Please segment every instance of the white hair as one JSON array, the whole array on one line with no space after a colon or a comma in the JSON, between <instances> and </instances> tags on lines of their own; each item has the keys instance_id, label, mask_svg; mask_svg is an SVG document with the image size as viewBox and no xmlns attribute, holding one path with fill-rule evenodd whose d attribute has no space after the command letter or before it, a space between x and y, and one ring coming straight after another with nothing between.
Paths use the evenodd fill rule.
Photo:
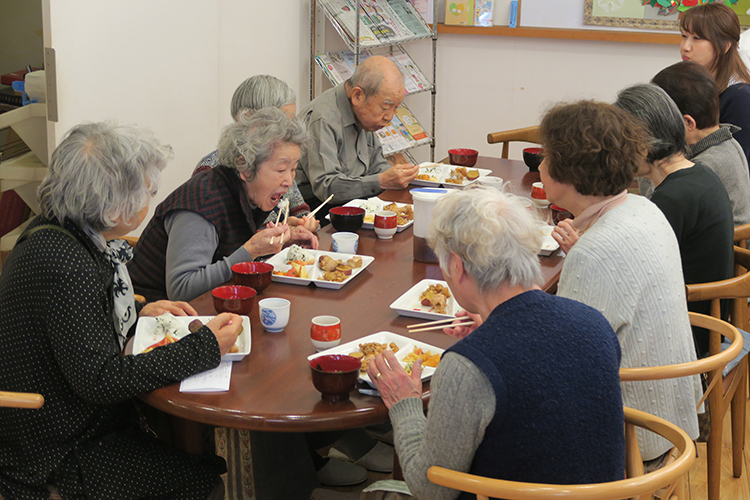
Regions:
<instances>
[{"instance_id":1,"label":"white hair","mask_svg":"<svg viewBox=\"0 0 750 500\"><path fill-rule=\"evenodd\" d=\"M79 124L68 132L53 153L47 174L37 192L43 215L49 218L53 217L63 224L65 220L71 220L81 227L87 225L97 231L106 231L116 226L118 221L127 222L133 221L157 191L161 172L172 155L172 147L160 144L151 132L126 125L121 125L111 122Z\"/></svg>"},{"instance_id":2,"label":"white hair","mask_svg":"<svg viewBox=\"0 0 750 500\"><path fill-rule=\"evenodd\" d=\"M296 117L290 118L280 109L273 107L266 107L250 115L241 114L237 121L227 126L222 133L219 141L218 152L221 165L234 169L238 174L245 173L249 182L255 181L260 164L269 159L273 154L277 146L287 143L296 145L300 147L302 154L306 152L309 141L309 136L305 125Z\"/></svg>"},{"instance_id":3,"label":"white hair","mask_svg":"<svg viewBox=\"0 0 750 500\"><path fill-rule=\"evenodd\" d=\"M529 287L541 283L542 277L538 254L542 244L541 221L515 195L504 193L492 188L477 187L451 193L441 198L434 209L429 229L429 243L439 260L441 269L447 274L450 255L455 254L461 259L466 272L476 283L479 291L495 290L505 281L512 287L518 285Z\"/></svg>"},{"instance_id":4,"label":"white hair","mask_svg":"<svg viewBox=\"0 0 750 500\"><path fill-rule=\"evenodd\" d=\"M245 80L234 92L231 102L231 114L233 119L237 120L241 111L256 111L265 107L272 107L281 108L288 105L296 104L296 96L295 91L288 86L285 82L275 77L268 75L256 75Z\"/></svg>"}]
</instances>

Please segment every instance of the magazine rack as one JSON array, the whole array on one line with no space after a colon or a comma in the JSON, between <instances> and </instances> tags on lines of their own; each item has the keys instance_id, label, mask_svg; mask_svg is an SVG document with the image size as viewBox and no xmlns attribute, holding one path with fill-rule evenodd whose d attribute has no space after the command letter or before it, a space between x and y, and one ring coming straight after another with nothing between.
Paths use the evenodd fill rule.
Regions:
<instances>
[{"instance_id":1,"label":"magazine rack","mask_svg":"<svg viewBox=\"0 0 750 500\"><path fill-rule=\"evenodd\" d=\"M407 151L418 146L430 144L430 160L434 162L435 150L435 125L437 32L428 25L408 0L311 0L311 28L310 99L315 99L315 66L319 67L333 85L337 85L349 78L357 65L370 55L382 55L392 60L400 68L408 95L431 92L431 127L427 130L403 102L390 124L377 132L387 157L403 152L412 162L418 163ZM432 57L431 78L427 77L404 49L403 44L427 38L432 39ZM326 17L350 50L326 53L324 47ZM437 2L433 2L433 19L437 19Z\"/></svg>"}]
</instances>

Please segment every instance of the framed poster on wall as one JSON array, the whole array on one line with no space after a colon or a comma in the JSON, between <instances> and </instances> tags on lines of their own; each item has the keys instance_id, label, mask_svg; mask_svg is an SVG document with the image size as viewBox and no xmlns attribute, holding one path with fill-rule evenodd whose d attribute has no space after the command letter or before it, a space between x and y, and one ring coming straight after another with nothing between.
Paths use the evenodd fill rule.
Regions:
<instances>
[{"instance_id":1,"label":"framed poster on wall","mask_svg":"<svg viewBox=\"0 0 750 500\"><path fill-rule=\"evenodd\" d=\"M681 13L694 6L715 1L723 2L736 12L742 26L750 26L750 0L585 0L584 7L584 24L590 25L650 29L679 30L678 20Z\"/></svg>"}]
</instances>

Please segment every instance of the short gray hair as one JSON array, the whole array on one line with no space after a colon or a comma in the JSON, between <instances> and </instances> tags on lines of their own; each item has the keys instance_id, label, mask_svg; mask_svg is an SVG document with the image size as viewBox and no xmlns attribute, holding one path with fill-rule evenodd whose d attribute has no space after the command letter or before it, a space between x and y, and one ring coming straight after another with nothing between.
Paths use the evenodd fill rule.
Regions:
<instances>
[{"instance_id":1,"label":"short gray hair","mask_svg":"<svg viewBox=\"0 0 750 500\"><path fill-rule=\"evenodd\" d=\"M237 120L240 112L245 110L256 111L265 107L273 107L280 108L287 105L296 104L296 93L283 81L273 76L267 75L257 75L247 79L236 88L231 101L231 114L233 119Z\"/></svg>"},{"instance_id":2,"label":"short gray hair","mask_svg":"<svg viewBox=\"0 0 750 500\"><path fill-rule=\"evenodd\" d=\"M678 107L665 91L656 85L650 83L633 85L620 91L615 105L628 112L641 120L644 124L649 137L648 152L647 159L650 163L667 158L675 154L685 152L686 146L684 118Z\"/></svg>"},{"instance_id":3,"label":"short gray hair","mask_svg":"<svg viewBox=\"0 0 750 500\"><path fill-rule=\"evenodd\" d=\"M538 256L542 243L541 222L517 196L486 187L455 191L441 198L433 211L429 231L429 242L440 262L441 269L447 274L450 253L460 256L467 274L476 282L480 292L498 289L504 281L512 287L518 285L529 287L542 282L541 267Z\"/></svg>"},{"instance_id":4,"label":"short gray hair","mask_svg":"<svg viewBox=\"0 0 750 500\"><path fill-rule=\"evenodd\" d=\"M380 84L382 83L384 76L381 70L374 65L361 64L357 67L352 75L347 81L348 85L352 88L357 87L361 88L366 98L377 95L380 89Z\"/></svg>"},{"instance_id":5,"label":"short gray hair","mask_svg":"<svg viewBox=\"0 0 750 500\"><path fill-rule=\"evenodd\" d=\"M257 175L259 165L270 158L278 145L287 143L299 146L303 154L308 150L309 136L305 125L296 117L290 118L282 111L275 107L266 107L250 115L240 115L238 121L231 124L224 129L219 140L218 150L220 164L233 169L239 174L244 173L250 182L254 181Z\"/></svg>"},{"instance_id":6,"label":"short gray hair","mask_svg":"<svg viewBox=\"0 0 750 500\"><path fill-rule=\"evenodd\" d=\"M43 215L49 218L53 217L62 223L69 219L81 227L88 225L93 229L102 232L117 226L118 219L123 222L133 221L158 190L160 174L173 154L170 146L159 143L152 133L132 126L121 125L111 122L80 124L68 132L53 153L47 174L37 191Z\"/></svg>"}]
</instances>

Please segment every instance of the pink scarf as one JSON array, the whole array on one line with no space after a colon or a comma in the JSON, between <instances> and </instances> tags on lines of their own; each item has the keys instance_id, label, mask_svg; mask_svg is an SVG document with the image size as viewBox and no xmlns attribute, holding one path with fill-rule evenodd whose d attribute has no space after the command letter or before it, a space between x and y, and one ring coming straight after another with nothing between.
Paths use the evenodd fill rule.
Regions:
<instances>
[{"instance_id":1,"label":"pink scarf","mask_svg":"<svg viewBox=\"0 0 750 500\"><path fill-rule=\"evenodd\" d=\"M610 210L624 203L627 199L628 192L626 190L618 194L596 203L588 207L579 215L574 218L572 222L573 227L576 228L581 235L598 220L603 215Z\"/></svg>"}]
</instances>

